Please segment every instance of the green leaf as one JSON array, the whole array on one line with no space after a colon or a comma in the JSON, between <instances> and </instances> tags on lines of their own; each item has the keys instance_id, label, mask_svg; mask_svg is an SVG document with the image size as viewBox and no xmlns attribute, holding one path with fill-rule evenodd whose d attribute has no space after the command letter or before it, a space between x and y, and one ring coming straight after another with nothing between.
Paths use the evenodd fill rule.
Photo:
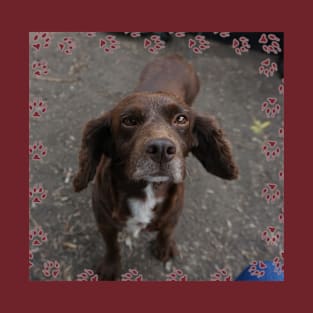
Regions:
<instances>
[{"instance_id":1,"label":"green leaf","mask_svg":"<svg viewBox=\"0 0 313 313\"><path fill-rule=\"evenodd\" d=\"M267 128L270 124L269 120L262 123L261 121L257 120L254 119L252 126L249 128L256 134L261 134L265 128Z\"/></svg>"}]
</instances>

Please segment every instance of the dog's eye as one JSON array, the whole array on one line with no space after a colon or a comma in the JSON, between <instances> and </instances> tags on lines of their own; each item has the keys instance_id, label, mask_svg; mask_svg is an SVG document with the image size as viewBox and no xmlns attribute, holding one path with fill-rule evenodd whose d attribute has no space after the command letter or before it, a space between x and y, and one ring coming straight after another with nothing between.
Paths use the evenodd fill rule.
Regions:
<instances>
[{"instance_id":1,"label":"dog's eye","mask_svg":"<svg viewBox=\"0 0 313 313\"><path fill-rule=\"evenodd\" d=\"M188 124L188 119L185 115L181 114L178 114L174 119L174 124L175 124L179 126L186 126L184 125Z\"/></svg>"},{"instance_id":2,"label":"dog's eye","mask_svg":"<svg viewBox=\"0 0 313 313\"><path fill-rule=\"evenodd\" d=\"M126 117L122 119L122 124L129 127L134 126L136 126L138 123L137 119L136 119L132 117Z\"/></svg>"}]
</instances>

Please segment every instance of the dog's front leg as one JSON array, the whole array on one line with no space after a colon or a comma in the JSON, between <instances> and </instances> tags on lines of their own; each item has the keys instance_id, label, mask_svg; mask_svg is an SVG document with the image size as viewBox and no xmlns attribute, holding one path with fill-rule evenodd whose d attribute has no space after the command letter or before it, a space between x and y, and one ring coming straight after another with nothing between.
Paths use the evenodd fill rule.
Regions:
<instances>
[{"instance_id":1,"label":"dog's front leg","mask_svg":"<svg viewBox=\"0 0 313 313\"><path fill-rule=\"evenodd\" d=\"M170 258L172 258L179 254L178 253L178 249L177 249L175 240L173 237L173 233L175 225L164 225L160 230L154 243L153 244L153 252L156 258L163 262L167 262Z\"/></svg>"},{"instance_id":2,"label":"dog's front leg","mask_svg":"<svg viewBox=\"0 0 313 313\"><path fill-rule=\"evenodd\" d=\"M181 184L173 185L169 191L169 195L168 199L164 202L161 216L158 225L159 232L158 233L155 241L152 246L154 255L163 262L167 262L171 258L173 258L179 254L174 237L174 230L176 226L183 207L184 186L182 182Z\"/></svg>"},{"instance_id":3,"label":"dog's front leg","mask_svg":"<svg viewBox=\"0 0 313 313\"><path fill-rule=\"evenodd\" d=\"M100 280L117 280L120 275L120 269L121 265L119 244L117 239L118 235L118 230L111 225L107 225L99 224L98 226L104 240L106 247L106 253L103 260L99 265L97 269L97 273Z\"/></svg>"}]
</instances>

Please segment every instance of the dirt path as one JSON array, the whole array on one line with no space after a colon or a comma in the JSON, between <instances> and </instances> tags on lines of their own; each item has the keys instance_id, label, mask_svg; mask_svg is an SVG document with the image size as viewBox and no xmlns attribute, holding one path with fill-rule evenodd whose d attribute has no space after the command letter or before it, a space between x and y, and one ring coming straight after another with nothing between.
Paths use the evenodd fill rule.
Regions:
<instances>
[{"instance_id":1,"label":"dirt path","mask_svg":"<svg viewBox=\"0 0 313 313\"><path fill-rule=\"evenodd\" d=\"M277 75L268 78L258 74L259 64L267 55L252 51L242 56L237 56L231 46L211 41L211 47L200 55L196 55L188 47L186 38L174 38L160 54L164 55L179 52L193 63L200 77L201 89L194 106L197 110L211 113L218 118L233 145L235 158L238 163L241 175L239 181L227 182L206 173L194 158L189 157L184 211L176 231L176 237L181 255L172 265L185 271L189 280L209 280L218 268L227 267L234 278L252 260L272 259L279 254L281 246L267 246L261 238L261 232L269 225L277 226L282 231L278 218L282 205L282 199L270 205L260 196L265 183L275 182L282 192L283 185L277 173L283 168L282 156L268 163L262 153L262 145L267 140L277 140L282 147L282 139L278 137L278 130L282 125L283 112L273 119L268 119L260 108L266 97L277 97L281 105L283 101L277 90L281 80ZM146 63L156 57L143 48L143 39L119 36L121 48L112 54L105 54L99 46L99 39L105 37L105 33L98 33L96 37L89 38L83 33L55 33L50 47L36 53L30 47L30 65L33 61L44 59L48 62L49 73L41 79L34 78L30 67L30 100L41 96L48 104L48 110L39 118L30 118L30 144L40 139L48 149L47 155L40 161L30 161L30 187L40 182L48 192L46 199L40 204L30 203L30 228L40 224L48 236L48 241L34 249L33 266L30 270L31 280L47 279L41 271L43 263L48 260L58 260L61 270L57 280L74 280L85 268L93 268L105 251L102 240L96 228L90 201L90 188L78 194L74 193L71 186L72 173L77 170L77 158L82 128L85 122L111 107L134 88L140 73ZM149 249L150 234L143 234L132 251L123 245L122 252L123 273L135 267L146 280L165 280L168 273L161 264L151 256ZM66 55L57 50L56 43L66 37L72 37L76 44L72 55ZM270 121L270 125L259 134L251 130L254 120Z\"/></svg>"}]
</instances>

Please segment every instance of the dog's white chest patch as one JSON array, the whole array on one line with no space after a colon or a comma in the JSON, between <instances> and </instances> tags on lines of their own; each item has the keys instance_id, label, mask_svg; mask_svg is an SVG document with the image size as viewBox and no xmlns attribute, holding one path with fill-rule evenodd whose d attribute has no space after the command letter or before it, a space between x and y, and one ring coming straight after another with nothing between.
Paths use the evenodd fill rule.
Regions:
<instances>
[{"instance_id":1,"label":"dog's white chest patch","mask_svg":"<svg viewBox=\"0 0 313 313\"><path fill-rule=\"evenodd\" d=\"M146 197L144 200L132 198L128 199L128 203L130 210L131 215L127 222L126 231L131 234L135 237L138 237L139 232L149 224L153 218L153 210L156 204L163 202L163 198L156 198L153 190L153 186L151 183L146 186L145 190Z\"/></svg>"}]
</instances>

